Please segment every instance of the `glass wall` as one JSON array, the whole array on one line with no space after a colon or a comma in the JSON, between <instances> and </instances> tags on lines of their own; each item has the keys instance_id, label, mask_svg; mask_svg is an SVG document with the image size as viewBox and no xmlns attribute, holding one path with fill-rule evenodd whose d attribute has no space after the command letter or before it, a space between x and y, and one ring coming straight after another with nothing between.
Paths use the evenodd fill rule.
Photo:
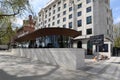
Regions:
<instances>
[{"instance_id":1,"label":"glass wall","mask_svg":"<svg viewBox=\"0 0 120 80\"><path fill-rule=\"evenodd\" d=\"M36 39L37 47L42 48L71 48L72 47L71 38L71 37L64 36L58 35L51 35L53 36L49 36L41 37Z\"/></svg>"}]
</instances>

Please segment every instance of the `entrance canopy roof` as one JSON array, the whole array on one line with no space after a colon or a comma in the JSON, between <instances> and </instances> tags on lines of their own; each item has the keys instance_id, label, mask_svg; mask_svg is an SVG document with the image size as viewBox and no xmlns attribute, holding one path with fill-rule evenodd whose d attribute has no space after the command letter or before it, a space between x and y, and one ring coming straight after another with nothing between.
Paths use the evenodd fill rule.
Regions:
<instances>
[{"instance_id":1,"label":"entrance canopy roof","mask_svg":"<svg viewBox=\"0 0 120 80\"><path fill-rule=\"evenodd\" d=\"M55 35L59 35L73 37L74 38L80 35L81 34L77 31L72 29L64 28L44 28L36 30L35 31L25 35L14 40L17 42L22 42L30 40L35 40L37 38L46 36Z\"/></svg>"}]
</instances>

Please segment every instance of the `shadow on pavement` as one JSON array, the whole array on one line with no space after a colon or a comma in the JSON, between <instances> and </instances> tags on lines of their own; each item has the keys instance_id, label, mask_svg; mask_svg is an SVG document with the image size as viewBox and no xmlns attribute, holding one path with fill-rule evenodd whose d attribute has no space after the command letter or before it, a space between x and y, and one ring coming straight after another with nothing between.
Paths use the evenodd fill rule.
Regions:
<instances>
[{"instance_id":1,"label":"shadow on pavement","mask_svg":"<svg viewBox=\"0 0 120 80\"><path fill-rule=\"evenodd\" d=\"M59 66L54 67L56 68L50 70L50 71L45 74L33 76L29 76L21 77L17 77L16 75L12 76L14 75L10 75L3 70L0 70L0 80L45 80L41 78L46 77L50 75L55 72L55 71L59 69Z\"/></svg>"},{"instance_id":2,"label":"shadow on pavement","mask_svg":"<svg viewBox=\"0 0 120 80\"><path fill-rule=\"evenodd\" d=\"M4 71L2 70L0 70L0 80L17 80L16 77L8 74Z\"/></svg>"},{"instance_id":3,"label":"shadow on pavement","mask_svg":"<svg viewBox=\"0 0 120 80\"><path fill-rule=\"evenodd\" d=\"M110 62L116 64L120 64L120 62Z\"/></svg>"},{"instance_id":4,"label":"shadow on pavement","mask_svg":"<svg viewBox=\"0 0 120 80\"><path fill-rule=\"evenodd\" d=\"M46 77L50 75L55 72L55 71L59 69L59 66L56 66L55 68L45 74L36 76L28 76L17 78L20 80L45 80L41 78Z\"/></svg>"}]
</instances>

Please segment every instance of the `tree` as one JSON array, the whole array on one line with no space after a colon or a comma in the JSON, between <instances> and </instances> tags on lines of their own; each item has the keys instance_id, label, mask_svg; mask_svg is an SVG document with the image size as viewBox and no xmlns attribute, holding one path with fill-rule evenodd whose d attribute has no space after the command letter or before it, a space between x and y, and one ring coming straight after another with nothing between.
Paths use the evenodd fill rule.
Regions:
<instances>
[{"instance_id":1,"label":"tree","mask_svg":"<svg viewBox=\"0 0 120 80\"><path fill-rule=\"evenodd\" d=\"M21 16L28 12L32 14L33 14L33 12L31 8L31 5L29 4L29 0L0 0L0 43L6 43L8 40L9 42L8 38L8 36L10 40L11 35L10 35L6 33L8 33L12 34L8 31L10 31L12 30L7 28L10 28L11 24L11 18L15 18L17 16ZM6 35L7 34L7 37ZM3 39L5 40L2 40Z\"/></svg>"},{"instance_id":2,"label":"tree","mask_svg":"<svg viewBox=\"0 0 120 80\"><path fill-rule=\"evenodd\" d=\"M32 12L30 4L29 5L29 0L0 0L0 7L1 5L0 12L1 10L0 15L0 19L6 17L7 15L7 17L11 16L15 16L19 14L23 14L24 12L28 11Z\"/></svg>"},{"instance_id":3,"label":"tree","mask_svg":"<svg viewBox=\"0 0 120 80\"><path fill-rule=\"evenodd\" d=\"M114 46L116 47L120 47L120 22L118 25L117 23L114 27Z\"/></svg>"},{"instance_id":4,"label":"tree","mask_svg":"<svg viewBox=\"0 0 120 80\"><path fill-rule=\"evenodd\" d=\"M12 29L11 23L9 23L8 25L7 23L7 28L4 30L0 32L0 37L1 35L0 40L0 44L6 44L10 43L13 37L14 35L15 37L15 31L13 30Z\"/></svg>"}]
</instances>

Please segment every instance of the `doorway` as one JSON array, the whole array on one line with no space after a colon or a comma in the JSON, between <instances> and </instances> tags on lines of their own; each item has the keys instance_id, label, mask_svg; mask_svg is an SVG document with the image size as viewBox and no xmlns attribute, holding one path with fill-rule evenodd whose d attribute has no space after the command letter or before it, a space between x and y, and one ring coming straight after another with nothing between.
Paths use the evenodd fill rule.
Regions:
<instances>
[{"instance_id":1,"label":"doorway","mask_svg":"<svg viewBox=\"0 0 120 80\"><path fill-rule=\"evenodd\" d=\"M77 48L82 48L82 41L78 41L77 46Z\"/></svg>"},{"instance_id":2,"label":"doorway","mask_svg":"<svg viewBox=\"0 0 120 80\"><path fill-rule=\"evenodd\" d=\"M93 46L91 42L89 41L91 40L88 40L87 45L87 55L93 55Z\"/></svg>"}]
</instances>

